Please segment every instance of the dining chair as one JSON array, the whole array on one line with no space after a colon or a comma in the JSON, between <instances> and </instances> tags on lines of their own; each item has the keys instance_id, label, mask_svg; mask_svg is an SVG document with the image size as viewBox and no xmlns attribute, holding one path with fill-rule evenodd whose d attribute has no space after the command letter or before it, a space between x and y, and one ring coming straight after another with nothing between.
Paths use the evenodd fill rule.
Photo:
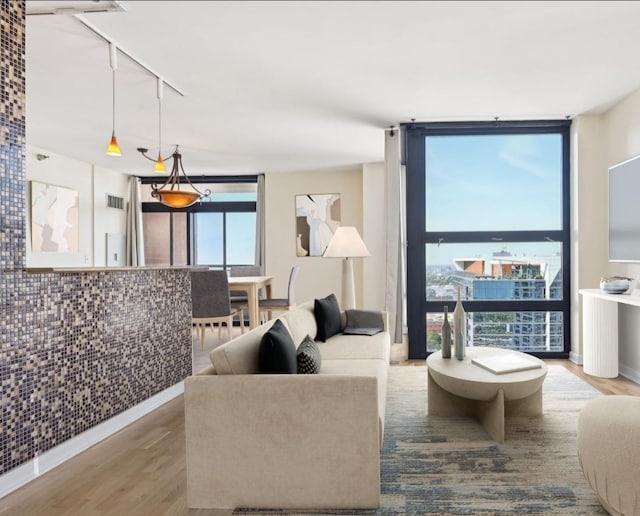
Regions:
<instances>
[{"instance_id":1,"label":"dining chair","mask_svg":"<svg viewBox=\"0 0 640 516\"><path fill-rule=\"evenodd\" d=\"M295 283L300 267L298 266L293 266L290 273L288 288L288 293L286 298L275 298L259 299L259 310L261 314L267 313L268 317L267 320L272 319L272 312L277 311L287 311L295 307L296 304L295 299Z\"/></svg>"},{"instance_id":2,"label":"dining chair","mask_svg":"<svg viewBox=\"0 0 640 516\"><path fill-rule=\"evenodd\" d=\"M262 275L261 268L259 265L243 265L241 266L231 266L228 274L232 277L253 276L258 276ZM248 311L248 297L245 291L232 290L230 293L231 295L231 303L240 306L244 314L245 309ZM259 297L263 297L263 288L258 291ZM247 319L249 319L248 313L247 314Z\"/></svg>"},{"instance_id":3,"label":"dining chair","mask_svg":"<svg viewBox=\"0 0 640 516\"><path fill-rule=\"evenodd\" d=\"M229 270L229 274L231 277L254 276L261 276L261 267L258 265L247 265L245 266L231 266ZM231 304L240 303L247 304L248 302L246 292L242 291L236 291L232 290L230 293L231 297Z\"/></svg>"},{"instance_id":4,"label":"dining chair","mask_svg":"<svg viewBox=\"0 0 640 516\"><path fill-rule=\"evenodd\" d=\"M218 324L218 333L220 337L221 324L225 323L227 327L228 338L231 339L231 332L234 315L239 317L241 332L244 333L244 321L242 310L231 303L227 272L223 270L208 270L204 271L191 271L192 322L196 327L201 348L204 349L204 334L207 323L213 330L214 324Z\"/></svg>"}]
</instances>

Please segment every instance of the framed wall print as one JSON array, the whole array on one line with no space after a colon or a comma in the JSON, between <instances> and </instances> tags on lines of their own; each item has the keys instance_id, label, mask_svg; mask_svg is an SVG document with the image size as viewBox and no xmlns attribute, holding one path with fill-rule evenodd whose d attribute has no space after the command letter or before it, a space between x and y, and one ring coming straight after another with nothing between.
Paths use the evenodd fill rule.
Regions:
<instances>
[{"instance_id":1,"label":"framed wall print","mask_svg":"<svg viewBox=\"0 0 640 516\"><path fill-rule=\"evenodd\" d=\"M31 181L31 243L33 252L43 252L74 253L79 251L79 195L77 190L35 181Z\"/></svg>"},{"instance_id":2,"label":"framed wall print","mask_svg":"<svg viewBox=\"0 0 640 516\"><path fill-rule=\"evenodd\" d=\"M295 196L296 222L296 257L315 257L322 256L341 220L340 194L306 194Z\"/></svg>"}]
</instances>

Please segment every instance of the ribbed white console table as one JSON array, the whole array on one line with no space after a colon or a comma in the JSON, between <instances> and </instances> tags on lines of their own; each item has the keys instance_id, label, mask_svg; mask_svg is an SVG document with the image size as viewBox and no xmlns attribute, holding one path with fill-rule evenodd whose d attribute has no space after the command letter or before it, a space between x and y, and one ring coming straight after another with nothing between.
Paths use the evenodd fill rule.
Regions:
<instances>
[{"instance_id":1,"label":"ribbed white console table","mask_svg":"<svg viewBox=\"0 0 640 516\"><path fill-rule=\"evenodd\" d=\"M578 291L583 297L582 317L583 341L583 371L589 375L606 378L613 378L618 376L618 307L619 303L640 307L640 296L628 294L608 294L599 289L582 289Z\"/></svg>"}]
</instances>

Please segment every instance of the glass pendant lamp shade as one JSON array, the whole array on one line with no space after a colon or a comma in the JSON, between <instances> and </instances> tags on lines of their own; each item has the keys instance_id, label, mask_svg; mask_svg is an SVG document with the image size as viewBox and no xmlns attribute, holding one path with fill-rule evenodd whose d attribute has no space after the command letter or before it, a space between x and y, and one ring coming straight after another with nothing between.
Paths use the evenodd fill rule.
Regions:
<instances>
[{"instance_id":1,"label":"glass pendant lamp shade","mask_svg":"<svg viewBox=\"0 0 640 516\"><path fill-rule=\"evenodd\" d=\"M185 208L195 203L200 199L201 195L196 192L191 192L183 190L168 190L164 191L156 191L157 195L155 195L161 203L167 206L175 208Z\"/></svg>"},{"instance_id":2,"label":"glass pendant lamp shade","mask_svg":"<svg viewBox=\"0 0 640 516\"><path fill-rule=\"evenodd\" d=\"M106 154L112 156L118 156L118 157L122 155L121 150L118 144L117 137L116 139L115 133L112 133L111 139L106 151Z\"/></svg>"},{"instance_id":3,"label":"glass pendant lamp shade","mask_svg":"<svg viewBox=\"0 0 640 516\"><path fill-rule=\"evenodd\" d=\"M166 168L164 164L164 162L160 154L158 154L158 156L154 166L154 171L160 173L166 172Z\"/></svg>"}]
</instances>

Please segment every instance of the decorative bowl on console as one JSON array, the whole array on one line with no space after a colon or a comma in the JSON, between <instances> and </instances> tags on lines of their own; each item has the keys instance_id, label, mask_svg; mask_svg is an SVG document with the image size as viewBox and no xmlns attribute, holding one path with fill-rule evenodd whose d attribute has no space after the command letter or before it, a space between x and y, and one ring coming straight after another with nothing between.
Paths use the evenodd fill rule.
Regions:
<instances>
[{"instance_id":1,"label":"decorative bowl on console","mask_svg":"<svg viewBox=\"0 0 640 516\"><path fill-rule=\"evenodd\" d=\"M631 279L629 278L618 276L614 276L607 278L603 277L600 281L600 289L606 293L617 294L621 294L627 291L631 284Z\"/></svg>"}]
</instances>

